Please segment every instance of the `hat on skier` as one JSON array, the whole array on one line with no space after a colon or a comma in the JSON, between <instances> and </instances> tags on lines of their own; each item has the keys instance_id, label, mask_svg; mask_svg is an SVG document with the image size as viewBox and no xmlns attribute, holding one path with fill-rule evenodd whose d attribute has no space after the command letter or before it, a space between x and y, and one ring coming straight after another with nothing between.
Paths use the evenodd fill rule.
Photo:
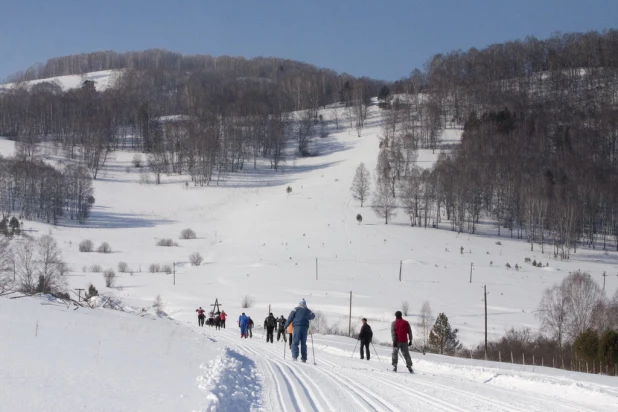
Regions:
<instances>
[{"instance_id":1,"label":"hat on skier","mask_svg":"<svg viewBox=\"0 0 618 412\"><path fill-rule=\"evenodd\" d=\"M366 318L362 318L362 321L367 322L367 319Z\"/></svg>"},{"instance_id":2,"label":"hat on skier","mask_svg":"<svg viewBox=\"0 0 618 412\"><path fill-rule=\"evenodd\" d=\"M299 305L306 305L306 302L304 298L302 298L299 303Z\"/></svg>"}]
</instances>

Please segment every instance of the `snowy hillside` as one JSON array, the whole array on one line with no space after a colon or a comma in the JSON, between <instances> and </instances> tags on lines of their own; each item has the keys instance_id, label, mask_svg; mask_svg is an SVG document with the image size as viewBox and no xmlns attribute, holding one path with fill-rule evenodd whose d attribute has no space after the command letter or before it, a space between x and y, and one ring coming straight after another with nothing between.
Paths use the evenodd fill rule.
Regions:
<instances>
[{"instance_id":1,"label":"snowy hillside","mask_svg":"<svg viewBox=\"0 0 618 412\"><path fill-rule=\"evenodd\" d=\"M403 301L409 302L412 322L426 299L435 313L446 312L465 345L477 345L483 337L483 284L488 286L489 334L495 338L514 326L538 327L534 314L544 289L560 281L570 271L584 269L602 282L601 273L618 273L616 262L602 251L580 250L568 263L531 251L528 242L495 237L496 227L487 224L477 235L410 226L402 211L388 226L367 207L362 208L352 199L349 189L356 167L363 161L369 170L375 169L381 113L374 107L361 139L348 129L316 142L322 155L308 158L289 158L281 172L274 172L263 165L225 176L218 186L184 188L189 176L163 176L161 185L139 183L142 170L131 166L132 152L117 152L94 183L96 202L91 218L83 225L66 222L56 227L29 221L25 225L39 234L51 233L62 246L65 258L72 270L71 287L86 287L90 282L105 290L102 274L89 271L92 265L116 269L119 262L126 262L134 273L119 273L116 293L124 299L150 302L159 293L168 301L168 310L176 319L191 320L196 305L210 304L217 296L231 313L238 312L243 295L251 295L256 305L251 310L262 315L270 306L278 315L287 312L302 296L310 300L313 307L325 314L330 324L348 330L349 291L353 292L352 312L354 329L365 316L378 325L377 339L388 340L387 326ZM84 239L112 244L113 254L79 253L77 244ZM150 264L171 265L176 262L176 286L171 275L148 273ZM424 167L434 162L438 152L421 151L418 163ZM205 259L200 267L189 266L189 255L198 251ZM191 227L199 237L194 240L179 240L181 230ZM618 286L618 276L608 276L606 291L610 297ZM179 244L175 247L155 246L160 238L171 238ZM550 265L543 268L534 267L524 261L527 257ZM0 146L3 155L12 152L12 142L4 141ZM505 268L506 264L522 266L519 271ZM363 215L362 225L355 222L358 213ZM399 283L400 261L403 279ZM472 283L468 283L473 263Z\"/></svg>"},{"instance_id":2,"label":"snowy hillside","mask_svg":"<svg viewBox=\"0 0 618 412\"><path fill-rule=\"evenodd\" d=\"M32 299L0 300L0 321L9 339L1 340L2 377L17 376L0 390L1 410L12 410L27 398L27 410L51 410L62 404L94 410L186 410L220 406L219 410L349 410L351 404L363 410L615 410L618 405L618 390L614 379L504 364L499 365L434 356L414 357L419 374L412 377L388 373L390 351L377 345L390 341L389 326L403 302L409 302L411 323L415 323L423 301L429 301L434 313L445 312L464 345L473 349L484 338L483 285L487 285L490 338L500 336L512 326L538 328L535 312L544 289L562 280L571 270L586 270L601 283L601 274L607 271L606 292L610 297L618 287L618 266L613 252L579 250L568 263L530 249L528 242L499 237L493 224L482 225L478 235L448 231L448 222L440 229L411 227L403 211L388 225L353 200L349 190L356 168L361 161L373 172L378 151L381 113L374 105L360 139L353 129L332 130L329 137L314 142L320 156L289 159L277 173L263 164L225 175L218 186L192 187L189 176L162 176L162 184L146 183L144 170L132 166L133 152L116 152L94 183L96 203L91 216L83 225L64 220L58 227L28 220L25 224L31 235L51 234L59 243L71 271L67 278L70 288L85 288L92 282L101 292L112 293L132 307L148 307L159 293L171 319L145 319L127 314L49 306ZM260 324L270 308L276 316L287 315L303 296L312 310L322 312L329 324L347 333L350 290L352 294L352 329L358 332L361 317L370 319L381 361L367 363L348 359L355 341L344 337L314 336L318 365L291 365L283 359L283 345L266 346L258 332L252 341L239 341L234 321L243 310ZM222 332L195 330L195 307L211 305L217 297L232 320L232 327ZM102 273L92 271L92 266L115 269L124 261L131 270L118 274L115 288L106 288ZM110 243L113 253L80 253L77 245L85 240ZM28 396L30 389L53 384L54 400ZM440 153L422 150L417 161L420 167L430 167ZM257 387L234 395L231 386L246 387L253 373L259 378ZM148 271L152 264L175 266L175 275ZM1 140L0 151L4 157L14 152L13 142ZM189 227L197 233L197 240L180 240L180 232ZM205 259L198 267L189 265L189 255L198 251ZM461 131L447 129L443 139L456 143ZM527 257L550 265L540 269L524 262ZM169 238L179 244L171 247L155 246L159 240ZM255 302L248 310L240 307L245 295ZM53 149L42 153L48 162L56 159ZM506 269L506 264L522 266L520 270ZM362 214L362 224L357 224L356 214Z\"/></svg>"},{"instance_id":3,"label":"snowy hillside","mask_svg":"<svg viewBox=\"0 0 618 412\"><path fill-rule=\"evenodd\" d=\"M88 73L81 75L69 75L17 83L0 84L0 92L4 90L9 90L18 87L29 87L33 85L48 82L56 83L65 91L81 87L82 83L87 80L94 81L97 90L102 91L113 86L114 82L118 75L118 71L112 70L106 70L104 71L100 71Z\"/></svg>"}]
</instances>

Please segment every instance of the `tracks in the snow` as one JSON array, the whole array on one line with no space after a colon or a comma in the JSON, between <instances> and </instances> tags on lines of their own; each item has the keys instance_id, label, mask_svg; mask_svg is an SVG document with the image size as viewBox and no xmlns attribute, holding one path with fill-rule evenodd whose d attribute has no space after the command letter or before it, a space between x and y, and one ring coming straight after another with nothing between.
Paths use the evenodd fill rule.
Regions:
<instances>
[{"instance_id":1,"label":"tracks in the snow","mask_svg":"<svg viewBox=\"0 0 618 412\"><path fill-rule=\"evenodd\" d=\"M264 400L269 410L305 412L351 410L357 412L382 411L405 411L412 410L435 411L531 411L544 412L550 410L581 411L594 412L590 408L551 396L510 390L505 388L457 379L451 376L398 374L387 371L384 363L378 363L380 369L374 369L374 364L342 365L338 359L323 353L318 365L296 363L290 360L283 360L280 345L267 344L260 339L240 340L228 332L217 333L218 339L239 352L243 352L255 362L263 377Z\"/></svg>"}]
</instances>

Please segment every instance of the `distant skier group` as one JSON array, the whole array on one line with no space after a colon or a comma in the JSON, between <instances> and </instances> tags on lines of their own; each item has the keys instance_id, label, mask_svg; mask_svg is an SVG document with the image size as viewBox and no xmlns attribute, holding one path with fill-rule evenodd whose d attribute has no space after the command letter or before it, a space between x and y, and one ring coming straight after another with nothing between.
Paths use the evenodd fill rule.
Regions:
<instances>
[{"instance_id":1,"label":"distant skier group","mask_svg":"<svg viewBox=\"0 0 618 412\"><path fill-rule=\"evenodd\" d=\"M202 328L206 322L206 326L213 327L213 326L217 329L226 328L226 320L227 314L223 311L210 311L208 314L208 319L206 320L205 314L205 310L202 309L202 306L195 310L198 314L198 326Z\"/></svg>"},{"instance_id":2,"label":"distant skier group","mask_svg":"<svg viewBox=\"0 0 618 412\"><path fill-rule=\"evenodd\" d=\"M315 315L307 306L304 297L299 303L297 307L292 310L286 319L282 314L278 319L271 313L265 318L263 326L266 331L266 342L274 343L274 330L277 329L277 342L283 338L283 342L288 343L292 353L292 360L297 361L299 356L304 364L307 360L307 343L310 321L314 319ZM397 367L400 351L404 359L409 372L413 373L413 365L409 351L413 338L411 326L403 317L401 311L396 311L394 320L391 325L392 351L392 361L393 371L397 372ZM361 328L357 338L360 343L360 359L370 360L371 354L369 346L372 344L373 332L365 317L363 318ZM254 321L243 312L238 319L238 323L241 338L252 338L253 334ZM206 325L215 327L216 329L225 328L226 315L224 311L210 311ZM205 312L201 307L195 310L198 314L198 326L203 327L205 322Z\"/></svg>"}]
</instances>

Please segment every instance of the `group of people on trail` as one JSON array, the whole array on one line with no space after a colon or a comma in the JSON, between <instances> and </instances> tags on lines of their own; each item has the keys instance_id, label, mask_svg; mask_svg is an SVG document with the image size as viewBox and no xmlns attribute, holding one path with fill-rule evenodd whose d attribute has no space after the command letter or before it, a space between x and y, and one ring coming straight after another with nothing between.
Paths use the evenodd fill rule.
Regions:
<instances>
[{"instance_id":1,"label":"group of people on trail","mask_svg":"<svg viewBox=\"0 0 618 412\"><path fill-rule=\"evenodd\" d=\"M210 327L215 326L216 329L220 329L221 327L225 328L227 314L223 311L219 311L215 312L211 311L208 315L209 315L208 320L205 319L205 310L202 309L202 306L195 310L198 314L198 326L203 327L205 323Z\"/></svg>"},{"instance_id":2,"label":"group of people on trail","mask_svg":"<svg viewBox=\"0 0 618 412\"><path fill-rule=\"evenodd\" d=\"M413 336L411 327L408 321L402 318L402 311L396 311L395 318L391 325L392 351L392 361L393 371L397 372L399 353L400 351L406 363L407 370L413 374L412 363L409 351L409 346L412 346L412 342ZM370 354L369 345L372 341L373 335L371 328L368 324L366 318L363 318L361 328L357 338L360 343L360 358L370 360Z\"/></svg>"},{"instance_id":3,"label":"group of people on trail","mask_svg":"<svg viewBox=\"0 0 618 412\"><path fill-rule=\"evenodd\" d=\"M287 319L283 315L277 318L271 313L264 319L264 326L267 342L274 343L274 331L277 327L277 342L282 338L285 343L289 343L292 354L292 359L297 362L299 354L303 363L307 361L307 340L310 322L316 315L308 308L304 298L299 301L298 306L291 311ZM408 348L412 345L413 334L409 322L404 319L401 311L396 311L394 320L391 325L392 351L392 361L393 371L397 372L397 367L400 351L404 359L409 372L413 373L413 365ZM360 358L370 361L371 353L369 348L373 338L373 332L365 317L363 318L361 328L357 338L360 343ZM253 320L243 312L239 317L238 322L241 338L252 338ZM213 324L219 329L222 325L225 329L225 320L227 315L223 312L211 312L208 324ZM198 326L204 327L205 312L201 307L195 310L198 314Z\"/></svg>"}]
</instances>

